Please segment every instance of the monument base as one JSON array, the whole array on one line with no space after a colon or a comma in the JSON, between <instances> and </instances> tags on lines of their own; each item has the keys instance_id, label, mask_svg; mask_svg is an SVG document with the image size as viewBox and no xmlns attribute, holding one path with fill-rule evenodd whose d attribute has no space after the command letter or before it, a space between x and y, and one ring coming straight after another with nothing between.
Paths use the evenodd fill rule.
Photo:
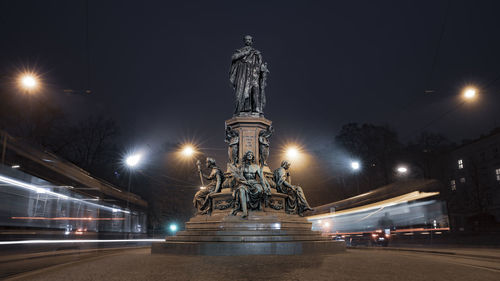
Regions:
<instances>
[{"instance_id":1,"label":"monument base","mask_svg":"<svg viewBox=\"0 0 500 281\"><path fill-rule=\"evenodd\" d=\"M151 254L195 255L216 256L230 256L253 255L291 255L330 254L340 253L345 251L345 243L341 241L302 241L298 242L218 242L154 242L151 248Z\"/></svg>"},{"instance_id":2,"label":"monument base","mask_svg":"<svg viewBox=\"0 0 500 281\"><path fill-rule=\"evenodd\" d=\"M278 211L265 208L263 211L249 211L249 216L243 219L239 215L235 216L230 214L231 209L218 210L210 216L204 215L197 215L186 223L186 230L178 232L175 236L168 236L165 241L152 244L151 253L156 254L199 255L227 256L246 255L292 255L315 254L329 254L345 252L345 243L341 241L334 241L318 232L311 230L311 223L303 217L287 214L282 210Z\"/></svg>"}]
</instances>

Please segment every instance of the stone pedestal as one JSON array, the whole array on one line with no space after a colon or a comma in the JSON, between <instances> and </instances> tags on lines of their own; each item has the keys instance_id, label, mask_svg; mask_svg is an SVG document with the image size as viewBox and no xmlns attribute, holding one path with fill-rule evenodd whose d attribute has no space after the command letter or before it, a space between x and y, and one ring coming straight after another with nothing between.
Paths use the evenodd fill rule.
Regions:
<instances>
[{"instance_id":1,"label":"stone pedestal","mask_svg":"<svg viewBox=\"0 0 500 281\"><path fill-rule=\"evenodd\" d=\"M288 255L311 254L331 254L345 251L345 243L340 241L334 241L330 238L321 236L320 232L312 231L310 222L300 216L286 214L284 208L284 199L286 195L272 191L270 204L261 211L249 211L248 218L243 219L239 216L230 216L231 208L232 193L228 188L219 193L212 195L213 210L212 215L198 215L192 218L186 224L186 230L178 232L175 236L167 236L165 242L154 243L151 250L153 254L204 255L228 256L233 255Z\"/></svg>"},{"instance_id":2,"label":"stone pedestal","mask_svg":"<svg viewBox=\"0 0 500 281\"><path fill-rule=\"evenodd\" d=\"M260 158L259 143L259 133L263 130L267 130L271 126L272 122L264 117L244 116L237 116L226 121L225 124L235 130L239 132L239 160L241 164L242 156L248 151L252 151L254 154L256 163L259 163ZM269 171L269 168L265 169Z\"/></svg>"}]
</instances>

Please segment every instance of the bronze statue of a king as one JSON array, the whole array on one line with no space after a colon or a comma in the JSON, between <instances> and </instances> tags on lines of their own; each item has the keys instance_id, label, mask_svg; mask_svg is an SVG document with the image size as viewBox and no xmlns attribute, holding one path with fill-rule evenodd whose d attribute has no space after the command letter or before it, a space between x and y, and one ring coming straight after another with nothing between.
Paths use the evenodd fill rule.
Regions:
<instances>
[{"instance_id":1,"label":"bronze statue of a king","mask_svg":"<svg viewBox=\"0 0 500 281\"><path fill-rule=\"evenodd\" d=\"M244 38L245 46L237 50L232 56L232 60L230 72L230 82L235 92L235 110L234 115L263 115L263 109L266 103L265 91L267 75L269 72L260 52L252 47L253 43L253 38L247 34Z\"/></svg>"}]
</instances>

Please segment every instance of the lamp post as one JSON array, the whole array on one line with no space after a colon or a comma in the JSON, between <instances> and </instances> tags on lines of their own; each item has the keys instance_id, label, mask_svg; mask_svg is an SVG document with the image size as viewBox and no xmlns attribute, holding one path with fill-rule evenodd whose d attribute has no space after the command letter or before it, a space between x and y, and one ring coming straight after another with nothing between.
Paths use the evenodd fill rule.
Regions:
<instances>
[{"instance_id":1,"label":"lamp post","mask_svg":"<svg viewBox=\"0 0 500 281\"><path fill-rule=\"evenodd\" d=\"M359 161L351 161L351 168L354 173L358 173L359 169L360 171L361 166ZM355 177L357 185L357 195L361 194L360 193L360 190L359 179L357 175L355 175Z\"/></svg>"},{"instance_id":2,"label":"lamp post","mask_svg":"<svg viewBox=\"0 0 500 281\"><path fill-rule=\"evenodd\" d=\"M132 171L140 162L142 158L142 154L138 153L134 154L132 154L126 157L125 162L125 163L129 169L128 189L127 200L127 210L129 207L129 200L131 185L131 177Z\"/></svg>"}]
</instances>

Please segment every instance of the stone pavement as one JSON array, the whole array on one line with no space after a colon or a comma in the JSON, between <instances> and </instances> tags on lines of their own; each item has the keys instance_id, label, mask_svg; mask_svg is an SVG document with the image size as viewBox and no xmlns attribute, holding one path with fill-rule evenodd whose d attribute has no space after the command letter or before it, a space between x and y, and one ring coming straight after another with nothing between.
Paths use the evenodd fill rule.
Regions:
<instances>
[{"instance_id":1,"label":"stone pavement","mask_svg":"<svg viewBox=\"0 0 500 281\"><path fill-rule=\"evenodd\" d=\"M125 251L44 269L19 276L12 280L152 280L309 280L409 280L452 280L456 281L467 280L497 280L500 273L500 263L496 260L486 260L461 258L432 254L395 251L371 251L350 249L345 253L341 254L317 256L308 255L304 256L244 256L234 257L151 255L148 248Z\"/></svg>"},{"instance_id":2,"label":"stone pavement","mask_svg":"<svg viewBox=\"0 0 500 281\"><path fill-rule=\"evenodd\" d=\"M386 247L350 247L351 249L370 250L380 250L397 251L416 252L440 254L447 255L462 256L479 258L496 259L500 260L500 248L490 248L486 247L480 248L471 248L452 246L442 246L440 245L432 247L429 247L429 245L423 245L418 247L415 245L411 246L403 247L394 246Z\"/></svg>"}]
</instances>

